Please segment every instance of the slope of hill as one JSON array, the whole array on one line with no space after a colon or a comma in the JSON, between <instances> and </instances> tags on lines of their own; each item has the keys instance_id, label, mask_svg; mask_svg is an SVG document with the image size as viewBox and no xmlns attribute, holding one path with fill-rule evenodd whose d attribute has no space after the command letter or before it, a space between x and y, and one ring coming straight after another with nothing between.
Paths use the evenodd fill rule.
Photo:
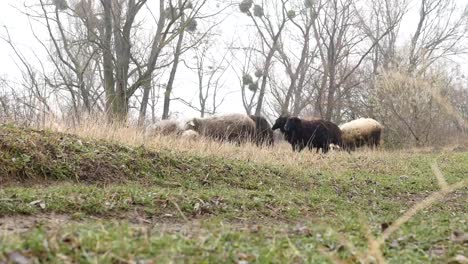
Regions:
<instances>
[{"instance_id":1,"label":"slope of hill","mask_svg":"<svg viewBox=\"0 0 468 264\"><path fill-rule=\"evenodd\" d=\"M381 261L385 259L392 263L442 262L467 255L465 245L467 232L468 152L421 153L385 152L332 153L326 156L291 153L281 159L257 161L209 152L203 155L177 148L131 145L61 133L0 125L0 261L35 260L50 263L163 263L167 262L210 263L288 263ZM281 149L259 150L260 155L273 155ZM243 152L243 147L231 147L228 151Z\"/></svg>"}]
</instances>

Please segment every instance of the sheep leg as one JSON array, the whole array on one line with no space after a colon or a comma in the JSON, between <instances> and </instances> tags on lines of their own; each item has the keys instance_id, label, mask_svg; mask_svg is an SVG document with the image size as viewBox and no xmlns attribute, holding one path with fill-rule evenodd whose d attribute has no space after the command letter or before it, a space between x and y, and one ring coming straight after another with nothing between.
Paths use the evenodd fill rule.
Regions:
<instances>
[{"instance_id":1,"label":"sheep leg","mask_svg":"<svg viewBox=\"0 0 468 264\"><path fill-rule=\"evenodd\" d=\"M380 143L380 138L381 134L380 131L376 131L372 133L371 138L372 136L372 140L373 148L376 150Z\"/></svg>"},{"instance_id":2,"label":"sheep leg","mask_svg":"<svg viewBox=\"0 0 468 264\"><path fill-rule=\"evenodd\" d=\"M305 147L306 146L302 143L298 143L296 146L298 152L301 152Z\"/></svg>"},{"instance_id":3,"label":"sheep leg","mask_svg":"<svg viewBox=\"0 0 468 264\"><path fill-rule=\"evenodd\" d=\"M295 152L296 151L296 147L295 144L291 144L292 148L292 151Z\"/></svg>"},{"instance_id":4,"label":"sheep leg","mask_svg":"<svg viewBox=\"0 0 468 264\"><path fill-rule=\"evenodd\" d=\"M322 151L325 155L329 150L329 146L328 145L324 145L323 147L322 145Z\"/></svg>"},{"instance_id":5,"label":"sheep leg","mask_svg":"<svg viewBox=\"0 0 468 264\"><path fill-rule=\"evenodd\" d=\"M294 143L291 143L293 152L297 152L296 151L300 152L300 144L296 142L292 142Z\"/></svg>"}]
</instances>

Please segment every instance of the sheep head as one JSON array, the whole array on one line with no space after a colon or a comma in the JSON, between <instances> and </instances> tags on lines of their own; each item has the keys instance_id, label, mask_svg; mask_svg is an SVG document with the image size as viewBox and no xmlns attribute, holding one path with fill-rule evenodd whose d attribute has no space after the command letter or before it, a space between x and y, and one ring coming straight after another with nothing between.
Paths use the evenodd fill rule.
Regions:
<instances>
[{"instance_id":1,"label":"sheep head","mask_svg":"<svg viewBox=\"0 0 468 264\"><path fill-rule=\"evenodd\" d=\"M280 129L281 132L284 132L284 127L286 123L289 116L285 115L282 115L276 120L274 125L272 126L272 130Z\"/></svg>"},{"instance_id":2,"label":"sheep head","mask_svg":"<svg viewBox=\"0 0 468 264\"><path fill-rule=\"evenodd\" d=\"M196 118L193 118L193 119L187 122L186 125L186 129L189 130L193 130L197 131L197 130L200 126L200 120Z\"/></svg>"}]
</instances>

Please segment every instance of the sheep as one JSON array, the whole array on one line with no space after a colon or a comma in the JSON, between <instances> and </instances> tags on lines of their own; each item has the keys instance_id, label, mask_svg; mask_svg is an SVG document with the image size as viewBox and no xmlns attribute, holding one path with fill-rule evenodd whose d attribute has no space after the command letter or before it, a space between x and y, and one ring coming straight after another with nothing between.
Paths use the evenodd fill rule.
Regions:
<instances>
[{"instance_id":1,"label":"sheep","mask_svg":"<svg viewBox=\"0 0 468 264\"><path fill-rule=\"evenodd\" d=\"M290 143L292 143L290 141L291 133L289 133L286 131L285 130L285 126L288 119L288 118L292 117L289 115L281 115L275 122L275 123L272 128L274 130L279 129L280 131L283 135L284 139ZM339 127L334 124L328 121L326 121L322 120L322 121L330 123L334 125L330 128L332 128L336 131L333 133L339 134ZM308 118L302 120L313 121L320 120L319 118L311 117L313 118Z\"/></svg>"},{"instance_id":2,"label":"sheep","mask_svg":"<svg viewBox=\"0 0 468 264\"><path fill-rule=\"evenodd\" d=\"M330 140L330 144L340 147L342 146L342 132L338 125L330 121L326 120L321 120L319 119L315 121L319 121L323 122L329 131Z\"/></svg>"},{"instance_id":3,"label":"sheep","mask_svg":"<svg viewBox=\"0 0 468 264\"><path fill-rule=\"evenodd\" d=\"M186 140L195 140L199 138L200 134L193 130L189 129L182 132L181 137L181 139Z\"/></svg>"},{"instance_id":4,"label":"sheep","mask_svg":"<svg viewBox=\"0 0 468 264\"><path fill-rule=\"evenodd\" d=\"M372 148L379 147L381 135L384 128L379 122L373 119L369 118L360 118L341 125L340 128L342 132L342 144L344 149L350 151L360 147L366 145Z\"/></svg>"},{"instance_id":5,"label":"sheep","mask_svg":"<svg viewBox=\"0 0 468 264\"><path fill-rule=\"evenodd\" d=\"M154 136L158 134L163 135L180 135L185 129L185 128L180 121L176 120L162 120L150 125L145 128L145 135L146 137L150 137Z\"/></svg>"},{"instance_id":6,"label":"sheep","mask_svg":"<svg viewBox=\"0 0 468 264\"><path fill-rule=\"evenodd\" d=\"M289 142L289 138L290 136L287 132L286 134L285 128L284 130L288 118L291 117L288 115L282 115L276 119L275 123L272 127L272 131L273 130L279 129L280 131L283 135L285 140Z\"/></svg>"},{"instance_id":7,"label":"sheep","mask_svg":"<svg viewBox=\"0 0 468 264\"><path fill-rule=\"evenodd\" d=\"M292 145L293 151L299 151L299 152L307 146L309 149L316 148L317 153L321 148L323 153L327 153L330 148L330 144L341 145L341 132L335 124L329 121L321 120L303 120L297 117L291 117L287 119L284 129L288 135L290 144Z\"/></svg>"},{"instance_id":8,"label":"sheep","mask_svg":"<svg viewBox=\"0 0 468 264\"><path fill-rule=\"evenodd\" d=\"M255 123L255 133L254 140L257 146L265 145L270 146L274 146L273 131L272 129L266 118L265 118L261 116L249 115L249 116Z\"/></svg>"},{"instance_id":9,"label":"sheep","mask_svg":"<svg viewBox=\"0 0 468 264\"><path fill-rule=\"evenodd\" d=\"M187 127L197 132L202 136L221 141L225 141L236 142L237 144L244 143L251 140L255 134L255 123L249 116L242 114L230 114L228 115L205 118L194 118L187 123Z\"/></svg>"}]
</instances>

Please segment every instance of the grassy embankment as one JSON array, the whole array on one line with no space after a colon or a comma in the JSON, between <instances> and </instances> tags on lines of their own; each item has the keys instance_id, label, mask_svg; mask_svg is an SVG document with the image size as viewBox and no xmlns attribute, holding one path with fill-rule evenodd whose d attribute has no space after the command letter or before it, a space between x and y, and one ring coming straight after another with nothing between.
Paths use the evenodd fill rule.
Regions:
<instances>
[{"instance_id":1,"label":"grassy embankment","mask_svg":"<svg viewBox=\"0 0 468 264\"><path fill-rule=\"evenodd\" d=\"M468 152L378 151L364 151L351 154L333 153L323 156L308 152L292 153L286 145L268 149L259 149L254 146L239 147L208 142L181 142L171 138L143 139L139 132L131 129L87 128L74 131L70 134L19 128L11 125L0 125L0 260L14 260L21 257L55 263L78 262L105 263L160 262L219 263L287 263L381 261L385 259L391 263L411 263L444 262L455 257L468 254L462 236L468 232L467 214ZM409 221L400 217L418 203L420 207L409 213Z\"/></svg>"}]
</instances>

